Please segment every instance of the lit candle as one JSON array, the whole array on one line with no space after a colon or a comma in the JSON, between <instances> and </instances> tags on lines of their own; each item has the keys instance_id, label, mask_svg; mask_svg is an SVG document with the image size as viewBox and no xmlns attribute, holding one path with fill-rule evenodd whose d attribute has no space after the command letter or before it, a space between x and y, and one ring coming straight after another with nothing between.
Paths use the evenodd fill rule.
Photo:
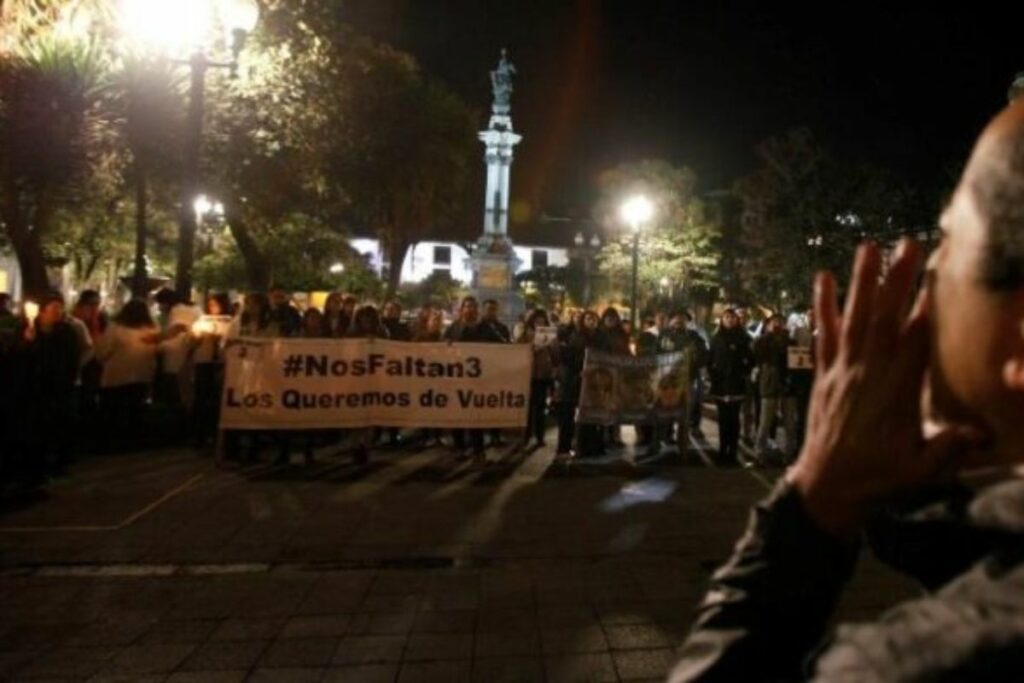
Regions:
<instances>
[{"instance_id":1,"label":"lit candle","mask_svg":"<svg viewBox=\"0 0 1024 683\"><path fill-rule=\"evenodd\" d=\"M29 301L24 302L23 310L25 315L29 322L34 322L38 316L39 310L39 306L36 302Z\"/></svg>"}]
</instances>

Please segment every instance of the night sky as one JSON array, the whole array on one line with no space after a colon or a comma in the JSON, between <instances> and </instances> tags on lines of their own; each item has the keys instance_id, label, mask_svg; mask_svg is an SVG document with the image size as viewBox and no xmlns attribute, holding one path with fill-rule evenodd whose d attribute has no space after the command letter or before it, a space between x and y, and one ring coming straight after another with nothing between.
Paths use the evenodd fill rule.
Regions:
<instances>
[{"instance_id":1,"label":"night sky","mask_svg":"<svg viewBox=\"0 0 1024 683\"><path fill-rule=\"evenodd\" d=\"M795 126L808 126L825 145L841 156L889 168L906 182L924 188L945 185L985 121L1005 103L1007 89L1016 72L1024 70L1024 42L1017 14L985 9L977 3L960 3L957 9L868 9L864 3L819 3L812 7L780 9L777 3L708 3L656 0L340 0L338 11L360 31L414 54L429 73L443 80L480 111L483 129L490 99L488 72L496 63L500 46L507 45L519 71L513 103L513 124L524 136L513 171L513 202L553 214L586 215L595 197L594 178L603 168L647 157L660 157L695 168L704 190L726 187L754 165L753 146L760 140Z\"/></svg>"}]
</instances>

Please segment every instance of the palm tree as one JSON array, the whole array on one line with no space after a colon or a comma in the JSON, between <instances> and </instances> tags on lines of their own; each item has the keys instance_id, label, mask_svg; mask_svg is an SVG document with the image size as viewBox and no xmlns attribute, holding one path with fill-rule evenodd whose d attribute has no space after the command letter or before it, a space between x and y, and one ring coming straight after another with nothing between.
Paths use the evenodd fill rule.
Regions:
<instances>
[{"instance_id":1,"label":"palm tree","mask_svg":"<svg viewBox=\"0 0 1024 683\"><path fill-rule=\"evenodd\" d=\"M91 144L98 129L97 110L102 91L106 55L95 41L71 40L54 32L32 35L0 55L0 215L6 236L19 261L27 295L39 295L50 288L42 239L52 227L56 210L74 199L89 168Z\"/></svg>"}]
</instances>

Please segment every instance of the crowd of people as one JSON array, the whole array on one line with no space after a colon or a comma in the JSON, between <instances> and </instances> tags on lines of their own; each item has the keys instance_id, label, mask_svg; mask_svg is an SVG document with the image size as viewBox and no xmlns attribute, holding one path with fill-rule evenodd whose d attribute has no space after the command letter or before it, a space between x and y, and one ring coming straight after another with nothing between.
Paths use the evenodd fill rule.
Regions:
<instances>
[{"instance_id":1,"label":"crowd of people","mask_svg":"<svg viewBox=\"0 0 1024 683\"><path fill-rule=\"evenodd\" d=\"M798 452L804 410L811 385L811 371L790 368L788 349L795 345L809 346L805 327L792 336L782 316L774 315L752 327L745 310L726 308L709 336L686 310L653 313L634 331L615 308L557 313L531 307L511 328L503 322L498 302L465 297L454 312L427 303L406 317L399 301L389 300L380 308L338 291L327 296L322 307L298 308L286 290L276 287L266 293L253 291L235 303L225 294L209 294L201 307L179 299L171 289L158 290L150 301L133 299L109 313L96 290L82 291L70 311L58 292L40 299L35 317L14 313L10 299L0 294L0 410L8 443L3 460L5 476L56 476L81 452L111 452L151 446L155 434L166 434L165 442L188 437L196 448L211 448L217 435L225 344L232 338L378 338L409 342L471 342L495 344L530 344L533 351L527 426L511 445L520 450L545 446L549 423L557 424L557 455L564 457L596 458L624 446L621 427L576 423L586 352L599 351L622 356L684 352L691 385L685 415L673 423L635 425L636 445L652 455L669 445L684 451L693 441L705 442L701 426L706 405L716 404L721 436L717 458L721 464L751 466L789 462ZM500 430L453 430L449 435L427 425L409 435L394 429L236 432L225 435L227 457L249 462L272 450L279 465L290 461L293 450L300 450L309 462L319 448L337 444L358 463L366 463L373 448L449 446L459 457L484 459L487 447L504 446ZM221 328L197 325L203 316L229 322ZM535 343L541 330L552 333L549 343ZM775 437L781 425L785 438L784 448L777 447Z\"/></svg>"}]
</instances>

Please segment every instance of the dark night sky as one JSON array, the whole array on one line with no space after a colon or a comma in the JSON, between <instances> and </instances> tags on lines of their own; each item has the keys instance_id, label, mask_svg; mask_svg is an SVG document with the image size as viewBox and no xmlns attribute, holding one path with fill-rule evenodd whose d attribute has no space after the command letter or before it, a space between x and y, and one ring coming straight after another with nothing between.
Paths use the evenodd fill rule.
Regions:
<instances>
[{"instance_id":1,"label":"dark night sky","mask_svg":"<svg viewBox=\"0 0 1024 683\"><path fill-rule=\"evenodd\" d=\"M513 200L554 213L586 214L594 196L593 179L606 166L647 157L662 157L695 168L705 189L725 186L753 165L752 149L757 140L805 124L835 153L889 168L908 182L921 186L943 185L946 169L962 161L981 126L1003 104L1013 74L1024 69L1024 46L1018 15L961 2L952 10L893 8L872 10L862 3L820 3L810 8L777 8L781 3L707 3L661 0L340 0L340 11L359 30L414 54L429 73L444 80L485 115L490 99L487 71L495 65L499 47L506 44L519 71L513 105L514 126L524 135L513 172Z\"/></svg>"}]
</instances>

